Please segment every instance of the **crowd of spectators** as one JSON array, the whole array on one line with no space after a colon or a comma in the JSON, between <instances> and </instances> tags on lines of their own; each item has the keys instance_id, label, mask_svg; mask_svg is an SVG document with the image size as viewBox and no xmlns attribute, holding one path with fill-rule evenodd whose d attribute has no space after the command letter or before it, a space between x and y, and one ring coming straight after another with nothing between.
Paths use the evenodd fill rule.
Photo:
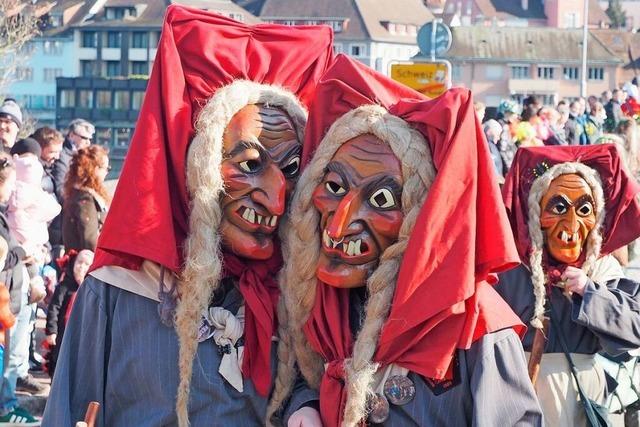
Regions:
<instances>
[{"instance_id":1,"label":"crowd of spectators","mask_svg":"<svg viewBox=\"0 0 640 427\"><path fill-rule=\"evenodd\" d=\"M53 375L58 346L61 342L65 324L79 285L83 280L92 261L98 235L109 205L110 197L104 185L110 167L108 153L104 147L92 144L95 127L84 119L75 119L69 125L65 135L49 127L40 127L28 137L19 139L23 116L19 106L13 99L6 99L0 106L0 236L0 291L0 426L7 425L37 426L40 422L17 403L16 391L35 395L48 394L48 386L36 381L31 372L44 370ZM39 311L47 316L44 342L49 351L44 358L38 352L35 337L35 321Z\"/></svg>"},{"instance_id":2,"label":"crowd of spectators","mask_svg":"<svg viewBox=\"0 0 640 427\"><path fill-rule=\"evenodd\" d=\"M599 96L590 96L569 101L564 99L554 106L543 105L540 97L534 95L526 97L521 104L512 100L503 100L497 109L495 117L486 117L484 104L476 103L476 111L483 124L483 129L488 142L492 159L499 181L503 182L516 150L522 146L569 145L588 145L606 143L613 143L617 144L629 171L636 178L640 177L640 134L637 129L640 124L640 93L635 81L626 83L622 88L604 92Z\"/></svg>"}]
</instances>

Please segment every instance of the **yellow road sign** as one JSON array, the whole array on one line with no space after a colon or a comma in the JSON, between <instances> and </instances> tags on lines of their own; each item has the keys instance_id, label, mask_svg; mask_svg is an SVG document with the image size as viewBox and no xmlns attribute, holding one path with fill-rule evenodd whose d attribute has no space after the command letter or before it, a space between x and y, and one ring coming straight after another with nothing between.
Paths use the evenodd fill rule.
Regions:
<instances>
[{"instance_id":1,"label":"yellow road sign","mask_svg":"<svg viewBox=\"0 0 640 427\"><path fill-rule=\"evenodd\" d=\"M431 98L437 97L448 89L450 84L450 64L446 61L406 63L396 63L391 65L391 78Z\"/></svg>"}]
</instances>

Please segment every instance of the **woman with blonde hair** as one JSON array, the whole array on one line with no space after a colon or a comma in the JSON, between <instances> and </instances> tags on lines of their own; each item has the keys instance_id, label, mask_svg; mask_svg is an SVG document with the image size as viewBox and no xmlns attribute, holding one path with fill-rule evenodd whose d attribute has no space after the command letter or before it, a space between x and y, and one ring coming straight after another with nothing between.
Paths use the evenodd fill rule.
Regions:
<instances>
[{"instance_id":1,"label":"woman with blonde hair","mask_svg":"<svg viewBox=\"0 0 640 427\"><path fill-rule=\"evenodd\" d=\"M73 249L79 251L84 249L95 250L98 235L104 221L110 201L110 197L104 185L104 181L110 169L109 163L108 152L104 147L93 145L77 152L72 159L64 187L65 200L63 210L63 242L66 250Z\"/></svg>"}]
</instances>

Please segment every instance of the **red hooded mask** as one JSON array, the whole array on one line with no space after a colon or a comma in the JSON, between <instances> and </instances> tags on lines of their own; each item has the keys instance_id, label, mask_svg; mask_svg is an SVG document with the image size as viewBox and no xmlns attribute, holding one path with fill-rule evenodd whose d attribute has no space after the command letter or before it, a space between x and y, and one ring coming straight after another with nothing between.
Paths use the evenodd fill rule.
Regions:
<instances>
[{"instance_id":1,"label":"red hooded mask","mask_svg":"<svg viewBox=\"0 0 640 427\"><path fill-rule=\"evenodd\" d=\"M518 265L518 257L500 196L485 140L473 109L473 102L469 90L451 89L436 99L430 100L341 54L319 84L311 106L305 139L305 152L309 157L318 146L333 123L347 112L366 104L377 104L421 133L428 142L436 174L412 231L401 264L389 315L382 329L373 361L383 365L395 364L428 378L441 379L449 377L456 349L467 349L483 335L511 326L519 333L524 333L524 325L491 286L496 282L495 274ZM315 305L303 330L311 346L328 364L321 385L321 414L325 425L340 425L346 398L343 361L351 356L353 343L349 322L349 290L318 283ZM340 404L336 404L336 396L341 396Z\"/></svg>"},{"instance_id":2,"label":"red hooded mask","mask_svg":"<svg viewBox=\"0 0 640 427\"><path fill-rule=\"evenodd\" d=\"M183 243L188 233L189 203L185 174L187 149L194 135L194 123L202 107L217 89L239 79L280 86L297 95L304 105L308 104L319 79L332 60L332 33L329 27L311 26L294 27L266 24L250 26L211 12L172 5L168 7L154 65L136 127L110 210L98 240L95 261L91 269L111 265L137 270L143 260L151 260L179 274L183 263Z\"/></svg>"},{"instance_id":3,"label":"red hooded mask","mask_svg":"<svg viewBox=\"0 0 640 427\"><path fill-rule=\"evenodd\" d=\"M606 255L640 237L640 203L637 196L640 191L640 185L626 172L615 144L600 144L602 145L522 148L517 151L511 168L505 179L503 190L503 196L520 257L524 263L528 263L532 244L528 227L529 218L528 199L533 182L547 170L557 164L569 162L575 162L583 164L597 172L601 180L605 204L605 216L601 232L603 239L600 255Z\"/></svg>"}]
</instances>

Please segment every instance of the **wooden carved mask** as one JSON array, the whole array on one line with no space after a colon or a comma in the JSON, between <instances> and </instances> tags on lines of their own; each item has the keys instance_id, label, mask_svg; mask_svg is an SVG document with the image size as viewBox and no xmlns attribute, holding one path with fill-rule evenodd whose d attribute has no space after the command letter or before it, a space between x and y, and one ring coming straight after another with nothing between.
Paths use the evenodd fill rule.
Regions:
<instances>
[{"instance_id":1,"label":"wooden carved mask","mask_svg":"<svg viewBox=\"0 0 640 427\"><path fill-rule=\"evenodd\" d=\"M223 146L225 157L221 165L221 171L226 190L221 203L223 214L220 227L223 247L240 256L251 259L267 259L272 256L274 249L274 239L279 220L285 211L285 205L299 175L301 150L302 146L290 117L281 109L258 104L244 107L233 116L226 129L223 138Z\"/></svg>"},{"instance_id":2,"label":"wooden carved mask","mask_svg":"<svg viewBox=\"0 0 640 427\"><path fill-rule=\"evenodd\" d=\"M321 214L320 229L322 236L322 247L316 273L320 280L332 286L344 288L364 287L371 272L376 268L384 250L397 240L403 217L401 209L401 197L403 182L401 164L387 143L370 134L364 134L345 142L337 151L327 166L323 180L316 188L313 195L313 203Z\"/></svg>"},{"instance_id":3,"label":"wooden carved mask","mask_svg":"<svg viewBox=\"0 0 640 427\"><path fill-rule=\"evenodd\" d=\"M579 259L585 247L588 235L594 229L596 222L596 214L592 190L584 179L579 174L567 174L559 176L552 181L540 204L541 212L540 222L545 236L545 246L549 256L558 262L565 264L575 264Z\"/></svg>"}]
</instances>

